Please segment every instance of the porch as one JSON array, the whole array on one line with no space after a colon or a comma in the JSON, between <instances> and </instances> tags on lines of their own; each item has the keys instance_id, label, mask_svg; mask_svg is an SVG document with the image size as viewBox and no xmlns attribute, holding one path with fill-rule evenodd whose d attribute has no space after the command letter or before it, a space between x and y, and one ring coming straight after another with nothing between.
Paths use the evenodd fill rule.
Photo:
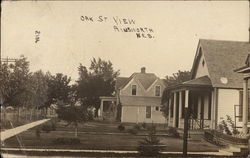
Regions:
<instances>
[{"instance_id":1,"label":"porch","mask_svg":"<svg viewBox=\"0 0 250 158\"><path fill-rule=\"evenodd\" d=\"M180 128L184 128L184 112L185 106L188 107L189 119L189 129L205 129L212 128L215 121L212 120L212 115L213 89L210 80L207 75L199 78L185 82L181 84L170 87L167 90L167 100L165 103L168 107L168 125L173 127Z\"/></svg>"},{"instance_id":2,"label":"porch","mask_svg":"<svg viewBox=\"0 0 250 158\"><path fill-rule=\"evenodd\" d=\"M102 120L115 121L117 118L117 110L118 112L117 103L116 105L117 98L115 97L102 96L101 98L100 96L101 102L100 108L98 112L98 118L99 116Z\"/></svg>"}]
</instances>

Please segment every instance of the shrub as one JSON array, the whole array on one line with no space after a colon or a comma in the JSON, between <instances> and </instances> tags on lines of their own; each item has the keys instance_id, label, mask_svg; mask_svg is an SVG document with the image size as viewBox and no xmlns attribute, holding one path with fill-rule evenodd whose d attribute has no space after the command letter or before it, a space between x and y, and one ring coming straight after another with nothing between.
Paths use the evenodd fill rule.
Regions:
<instances>
[{"instance_id":1,"label":"shrub","mask_svg":"<svg viewBox=\"0 0 250 158\"><path fill-rule=\"evenodd\" d=\"M179 136L179 133L178 133L176 128L172 127L169 127L169 129L167 131L170 135L176 138L180 137Z\"/></svg>"},{"instance_id":2,"label":"shrub","mask_svg":"<svg viewBox=\"0 0 250 158\"><path fill-rule=\"evenodd\" d=\"M39 128L37 128L36 131L36 137L39 138L40 138L40 136L41 132Z\"/></svg>"},{"instance_id":3,"label":"shrub","mask_svg":"<svg viewBox=\"0 0 250 158\"><path fill-rule=\"evenodd\" d=\"M145 129L147 128L147 125L144 121L142 124L142 128Z\"/></svg>"},{"instance_id":4,"label":"shrub","mask_svg":"<svg viewBox=\"0 0 250 158\"><path fill-rule=\"evenodd\" d=\"M138 133L138 130L134 128L130 129L129 128L128 132L135 135Z\"/></svg>"},{"instance_id":5,"label":"shrub","mask_svg":"<svg viewBox=\"0 0 250 158\"><path fill-rule=\"evenodd\" d=\"M121 123L118 127L119 132L120 131L124 131L125 130L125 126L122 124Z\"/></svg>"},{"instance_id":6,"label":"shrub","mask_svg":"<svg viewBox=\"0 0 250 158\"><path fill-rule=\"evenodd\" d=\"M222 120L221 120L218 126L218 129L219 131L228 135L232 135L232 133L229 128L227 123L224 119Z\"/></svg>"},{"instance_id":7,"label":"shrub","mask_svg":"<svg viewBox=\"0 0 250 158\"><path fill-rule=\"evenodd\" d=\"M142 129L141 128L139 124L135 124L133 127L134 129L138 130Z\"/></svg>"},{"instance_id":8,"label":"shrub","mask_svg":"<svg viewBox=\"0 0 250 158\"><path fill-rule=\"evenodd\" d=\"M55 131L56 129L56 124L53 122L49 123L47 123L43 125L42 124L41 130L46 132L49 133L51 131Z\"/></svg>"},{"instance_id":9,"label":"shrub","mask_svg":"<svg viewBox=\"0 0 250 158\"><path fill-rule=\"evenodd\" d=\"M70 145L74 145L81 144L81 143L79 138L66 138L62 137L64 138L57 138L52 141L52 143L60 145L62 144L66 145L64 144Z\"/></svg>"},{"instance_id":10,"label":"shrub","mask_svg":"<svg viewBox=\"0 0 250 158\"><path fill-rule=\"evenodd\" d=\"M152 128L148 130L148 135L144 140L139 142L138 150L141 155L146 156L155 156L159 154L161 150L162 151L165 147L160 143L160 141L155 134L156 134L156 130L153 128Z\"/></svg>"},{"instance_id":11,"label":"shrub","mask_svg":"<svg viewBox=\"0 0 250 158\"><path fill-rule=\"evenodd\" d=\"M156 131L156 125L152 123L150 126L147 126L147 130L150 131Z\"/></svg>"},{"instance_id":12,"label":"shrub","mask_svg":"<svg viewBox=\"0 0 250 158\"><path fill-rule=\"evenodd\" d=\"M232 131L230 132L235 135L236 135L240 133L235 127L234 121L232 119L229 115L226 115L227 119L227 123L228 123L230 128L231 128Z\"/></svg>"},{"instance_id":13,"label":"shrub","mask_svg":"<svg viewBox=\"0 0 250 158\"><path fill-rule=\"evenodd\" d=\"M51 124L51 128L53 132L54 131L56 130L56 125L53 121Z\"/></svg>"},{"instance_id":14,"label":"shrub","mask_svg":"<svg viewBox=\"0 0 250 158\"><path fill-rule=\"evenodd\" d=\"M52 129L51 125L47 124L45 124L41 126L43 127L41 128L43 132L44 130L46 133L50 133L48 132L52 131Z\"/></svg>"}]
</instances>

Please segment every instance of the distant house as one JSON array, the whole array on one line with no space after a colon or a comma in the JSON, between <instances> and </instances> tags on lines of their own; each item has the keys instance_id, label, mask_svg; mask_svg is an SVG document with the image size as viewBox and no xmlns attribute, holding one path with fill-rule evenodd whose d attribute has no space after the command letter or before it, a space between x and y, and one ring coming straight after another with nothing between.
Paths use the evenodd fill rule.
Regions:
<instances>
[{"instance_id":1,"label":"distant house","mask_svg":"<svg viewBox=\"0 0 250 158\"><path fill-rule=\"evenodd\" d=\"M153 73L146 73L146 67L142 67L140 73L134 73L129 77L118 77L116 81L116 92L115 97L101 97L102 102L100 110L100 116L104 118L104 119L108 119L112 118L118 120L122 122L139 123L145 122L146 123L164 123L165 119L161 111L161 99L162 93L165 88L164 82Z\"/></svg>"},{"instance_id":2,"label":"distant house","mask_svg":"<svg viewBox=\"0 0 250 158\"><path fill-rule=\"evenodd\" d=\"M242 91L243 85L243 75L234 71L239 68L240 68L247 58L248 54L250 51L250 43L245 42L210 40L203 40L201 39L198 44L191 72L191 80L178 85L166 88L164 105L169 107L168 124L174 127L183 128L184 119L184 107L189 106L191 116L190 125L191 128L206 128L215 129L222 119L227 119L227 114L235 124L235 128L242 129L242 109L243 95Z\"/></svg>"}]
</instances>

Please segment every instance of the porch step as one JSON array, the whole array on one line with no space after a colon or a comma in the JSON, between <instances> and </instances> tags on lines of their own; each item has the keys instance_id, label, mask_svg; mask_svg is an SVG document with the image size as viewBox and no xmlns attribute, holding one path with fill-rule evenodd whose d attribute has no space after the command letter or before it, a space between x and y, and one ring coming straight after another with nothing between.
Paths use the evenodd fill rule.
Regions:
<instances>
[{"instance_id":1,"label":"porch step","mask_svg":"<svg viewBox=\"0 0 250 158\"><path fill-rule=\"evenodd\" d=\"M243 147L229 146L228 148L224 148L218 151L223 152L231 153L232 156L247 156L249 154L248 147Z\"/></svg>"},{"instance_id":2,"label":"porch step","mask_svg":"<svg viewBox=\"0 0 250 158\"><path fill-rule=\"evenodd\" d=\"M199 140L199 141L203 139L204 135L204 130L189 130L188 133L188 140ZM180 137L184 138L183 137L184 130L183 129L177 129L177 130L180 135Z\"/></svg>"}]
</instances>

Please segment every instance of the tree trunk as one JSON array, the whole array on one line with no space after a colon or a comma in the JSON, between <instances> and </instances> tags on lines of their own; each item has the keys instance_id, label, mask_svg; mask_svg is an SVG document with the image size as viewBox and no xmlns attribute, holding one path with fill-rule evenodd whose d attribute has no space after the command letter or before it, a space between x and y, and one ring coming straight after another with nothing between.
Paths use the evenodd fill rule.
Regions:
<instances>
[{"instance_id":1,"label":"tree trunk","mask_svg":"<svg viewBox=\"0 0 250 158\"><path fill-rule=\"evenodd\" d=\"M36 108L36 118L38 121L38 105Z\"/></svg>"},{"instance_id":2,"label":"tree trunk","mask_svg":"<svg viewBox=\"0 0 250 158\"><path fill-rule=\"evenodd\" d=\"M33 109L31 107L30 112L30 120L31 122L32 118L33 112L32 114Z\"/></svg>"},{"instance_id":3,"label":"tree trunk","mask_svg":"<svg viewBox=\"0 0 250 158\"><path fill-rule=\"evenodd\" d=\"M17 122L19 122L20 112L20 107L18 105L17 110Z\"/></svg>"},{"instance_id":4,"label":"tree trunk","mask_svg":"<svg viewBox=\"0 0 250 158\"><path fill-rule=\"evenodd\" d=\"M78 126L76 122L75 127L75 138L79 137L78 136Z\"/></svg>"}]
</instances>

